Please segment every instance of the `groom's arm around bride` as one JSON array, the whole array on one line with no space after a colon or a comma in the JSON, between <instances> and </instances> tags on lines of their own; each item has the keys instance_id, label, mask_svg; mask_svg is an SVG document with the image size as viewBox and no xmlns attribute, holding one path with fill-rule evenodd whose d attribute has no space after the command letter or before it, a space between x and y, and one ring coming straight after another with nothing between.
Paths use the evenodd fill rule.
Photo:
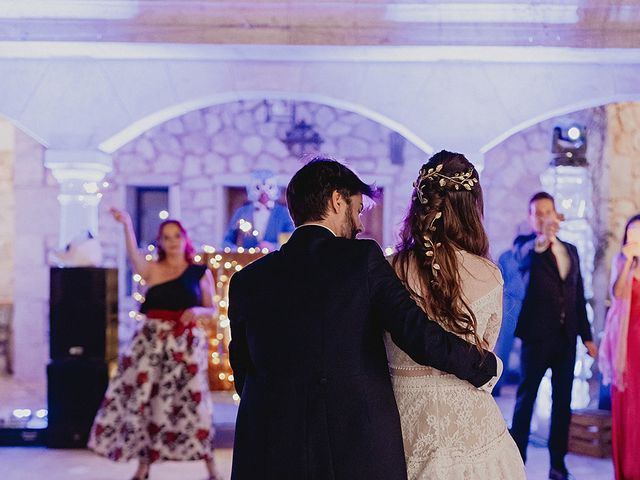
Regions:
<instances>
[{"instance_id":1,"label":"groom's arm around bride","mask_svg":"<svg viewBox=\"0 0 640 480\"><path fill-rule=\"evenodd\" d=\"M407 293L375 241L354 239L363 228L360 218L363 206L363 195L372 196L373 190L344 165L328 159L313 160L296 173L287 187L287 205L297 228L281 250L262 257L235 274L230 281L229 305L232 339L229 350L237 391L241 398L236 425L232 479L406 480L406 470L400 422L388 368L384 339L385 330L415 361L453 374L478 387L490 381L497 373L496 357L470 344L431 321Z\"/></svg>"},{"instance_id":2,"label":"groom's arm around bride","mask_svg":"<svg viewBox=\"0 0 640 480\"><path fill-rule=\"evenodd\" d=\"M377 245L371 246L368 264L371 289L372 310L383 326L391 335L393 341L415 361L455 375L477 387L484 387L490 390L501 373L501 361L490 351L480 352L477 347L470 344L459 337L446 331L438 324L430 320L411 298Z\"/></svg>"}]
</instances>

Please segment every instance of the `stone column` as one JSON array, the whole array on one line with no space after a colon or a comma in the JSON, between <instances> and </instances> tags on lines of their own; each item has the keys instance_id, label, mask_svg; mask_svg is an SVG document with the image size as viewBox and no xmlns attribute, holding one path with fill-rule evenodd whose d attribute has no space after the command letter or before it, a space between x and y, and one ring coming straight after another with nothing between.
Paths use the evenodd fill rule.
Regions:
<instances>
[{"instance_id":1,"label":"stone column","mask_svg":"<svg viewBox=\"0 0 640 480\"><path fill-rule=\"evenodd\" d=\"M59 247L63 248L75 237L88 231L95 237L98 233L98 205L102 196L100 192L100 185L106 173L110 172L112 168L112 161L110 156L99 151L87 150L46 150L45 155L45 166L51 170L53 175L60 184L60 191L58 198L60 205L60 222Z\"/></svg>"}]
</instances>

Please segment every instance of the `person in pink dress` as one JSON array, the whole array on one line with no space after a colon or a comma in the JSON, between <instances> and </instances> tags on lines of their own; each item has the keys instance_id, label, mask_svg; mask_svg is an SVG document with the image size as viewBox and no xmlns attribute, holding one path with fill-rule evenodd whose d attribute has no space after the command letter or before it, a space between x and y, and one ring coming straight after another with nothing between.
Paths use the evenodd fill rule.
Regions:
<instances>
[{"instance_id":1,"label":"person in pink dress","mask_svg":"<svg viewBox=\"0 0 640 480\"><path fill-rule=\"evenodd\" d=\"M640 430L637 419L640 412L640 270L639 266L640 250L640 213L629 219L626 225L621 250L614 259L611 274L611 289L612 305L608 312L605 329L600 351L599 365L605 384L610 383L612 396L612 440L614 471L616 480L640 480Z\"/></svg>"}]
</instances>

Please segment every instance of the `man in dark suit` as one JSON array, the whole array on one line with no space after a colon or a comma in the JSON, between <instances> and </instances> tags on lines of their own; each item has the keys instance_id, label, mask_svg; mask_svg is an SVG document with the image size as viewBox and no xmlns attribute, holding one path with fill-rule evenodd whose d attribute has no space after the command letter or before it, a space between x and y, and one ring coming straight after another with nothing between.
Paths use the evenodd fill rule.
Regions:
<instances>
[{"instance_id":1,"label":"man in dark suit","mask_svg":"<svg viewBox=\"0 0 640 480\"><path fill-rule=\"evenodd\" d=\"M553 196L545 192L539 192L532 197L529 203L529 220L534 233L528 236L519 236L514 243L514 254L525 284L525 296L514 335L522 339L521 362L521 380L518 387L511 432L525 462L533 408L540 383L547 369L552 369L552 402L551 422L548 446L551 466L548 478L555 480L564 480L570 478L564 460L567 451L568 435L571 413L570 405L576 355L576 341L579 334L591 357L597 357L597 349L592 339L591 329L587 316L583 285L578 254L575 246L556 238L561 217L556 212Z\"/></svg>"},{"instance_id":2,"label":"man in dark suit","mask_svg":"<svg viewBox=\"0 0 640 480\"><path fill-rule=\"evenodd\" d=\"M229 292L232 339L230 353L237 391L241 398L236 426L232 478L238 480L269 479L406 480L406 469L399 417L388 372L383 332L389 330L395 342L416 361L452 373L478 387L491 388L495 383L499 363L491 352L483 353L428 319L420 308L413 302L374 241L354 239L363 228L359 216L363 207L363 194L371 197L374 191L350 170L334 160L314 159L295 174L287 188L288 207L297 229L283 248L252 263L232 277Z\"/></svg>"}]
</instances>

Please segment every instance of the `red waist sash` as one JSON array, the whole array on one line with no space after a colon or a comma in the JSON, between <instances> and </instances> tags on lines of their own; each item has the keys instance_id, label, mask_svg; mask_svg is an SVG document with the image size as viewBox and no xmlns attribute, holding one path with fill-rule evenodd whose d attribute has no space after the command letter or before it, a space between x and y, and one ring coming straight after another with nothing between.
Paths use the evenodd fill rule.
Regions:
<instances>
[{"instance_id":1,"label":"red waist sash","mask_svg":"<svg viewBox=\"0 0 640 480\"><path fill-rule=\"evenodd\" d=\"M172 333L175 337L179 337L186 333L188 345L191 346L194 339L194 334L193 329L198 327L198 324L194 321L186 323L181 322L180 319L185 310L174 310L150 309L145 314L149 320L160 320L167 321L172 323Z\"/></svg>"},{"instance_id":2,"label":"red waist sash","mask_svg":"<svg viewBox=\"0 0 640 480\"><path fill-rule=\"evenodd\" d=\"M181 317L185 310L175 310L153 309L149 309L145 314L148 318L153 319L157 319L171 321L179 321Z\"/></svg>"}]
</instances>

